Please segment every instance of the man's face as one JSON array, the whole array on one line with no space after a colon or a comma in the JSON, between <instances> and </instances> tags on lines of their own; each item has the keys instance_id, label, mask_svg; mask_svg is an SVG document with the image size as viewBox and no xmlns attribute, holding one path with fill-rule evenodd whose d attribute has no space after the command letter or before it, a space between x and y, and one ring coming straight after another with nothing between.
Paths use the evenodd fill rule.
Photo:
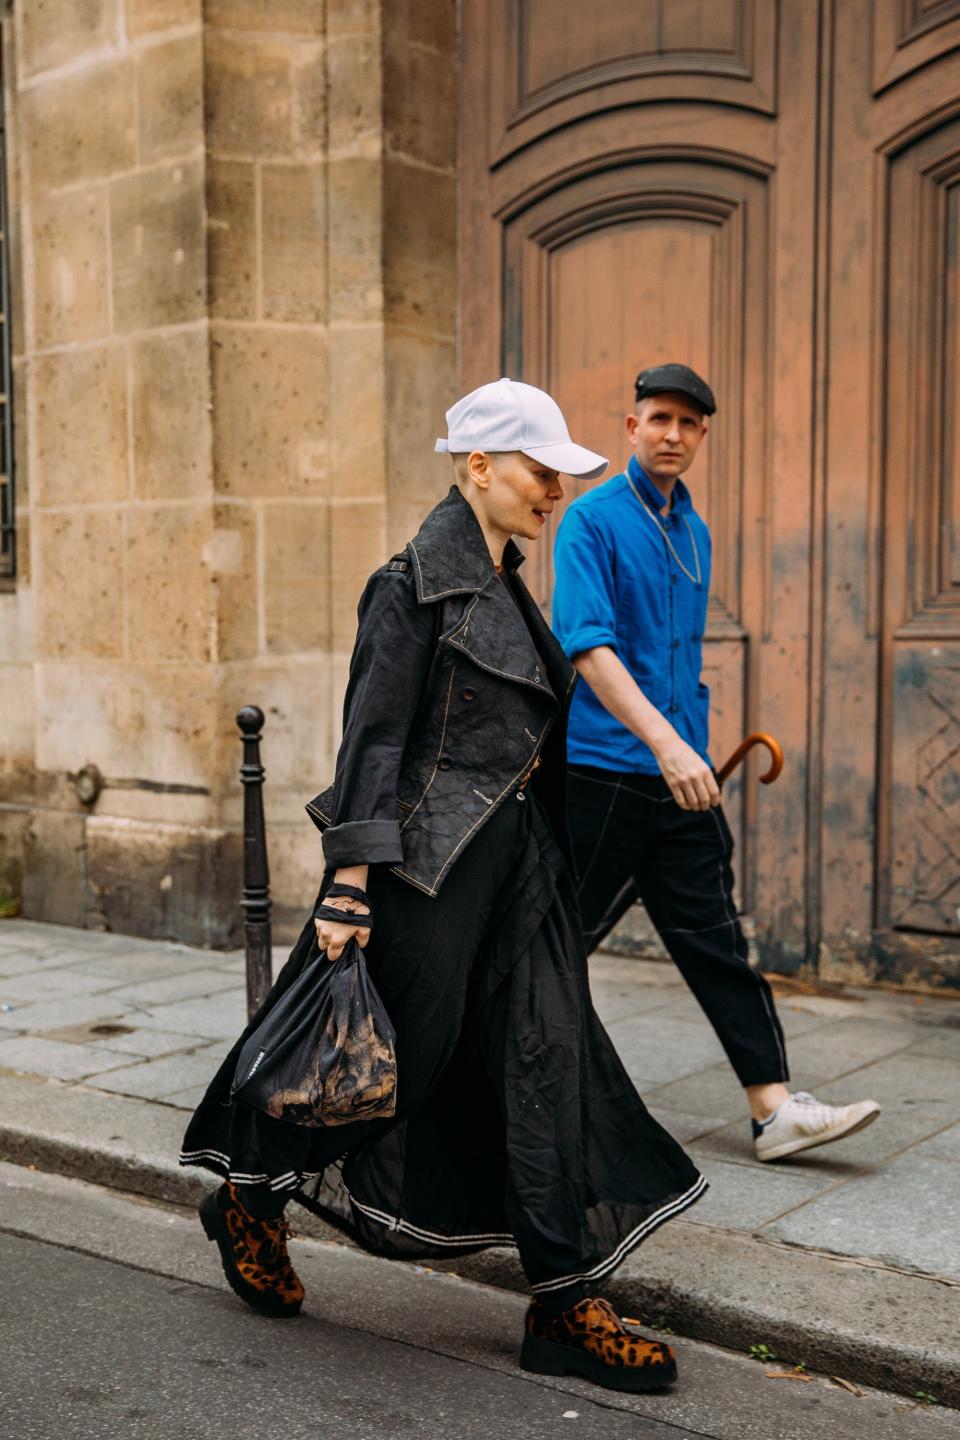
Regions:
<instances>
[{"instance_id":1,"label":"man's face","mask_svg":"<svg viewBox=\"0 0 960 1440\"><path fill-rule=\"evenodd\" d=\"M666 392L641 400L636 413L627 416L627 432L639 464L648 475L663 480L671 480L680 476L689 468L706 433L707 427L701 411L691 400L681 394Z\"/></svg>"},{"instance_id":2,"label":"man's face","mask_svg":"<svg viewBox=\"0 0 960 1440\"><path fill-rule=\"evenodd\" d=\"M564 497L558 472L520 452L484 455L486 484L482 492L482 504L485 518L502 537L519 536L532 540L539 537L555 504Z\"/></svg>"}]
</instances>

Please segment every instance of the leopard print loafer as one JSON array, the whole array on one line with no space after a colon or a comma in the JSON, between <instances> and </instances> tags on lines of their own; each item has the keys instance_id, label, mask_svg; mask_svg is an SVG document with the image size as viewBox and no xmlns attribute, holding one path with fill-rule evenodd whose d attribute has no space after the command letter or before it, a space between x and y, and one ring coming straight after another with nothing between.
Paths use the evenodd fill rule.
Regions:
<instances>
[{"instance_id":1,"label":"leopard print loafer","mask_svg":"<svg viewBox=\"0 0 960 1440\"><path fill-rule=\"evenodd\" d=\"M586 1298L561 1314L551 1314L534 1299L528 1311L520 1362L523 1371L554 1376L579 1375L609 1389L634 1392L660 1389L673 1383L678 1375L673 1351L665 1344L648 1340L623 1322L607 1300Z\"/></svg>"},{"instance_id":2,"label":"leopard print loafer","mask_svg":"<svg viewBox=\"0 0 960 1440\"><path fill-rule=\"evenodd\" d=\"M242 1204L233 1185L228 1182L205 1198L199 1209L200 1218L209 1241L217 1242L226 1279L239 1298L256 1310L274 1318L291 1318L299 1313L304 1297L304 1288L290 1261L287 1246L289 1227L285 1220L258 1220L251 1216Z\"/></svg>"}]
</instances>

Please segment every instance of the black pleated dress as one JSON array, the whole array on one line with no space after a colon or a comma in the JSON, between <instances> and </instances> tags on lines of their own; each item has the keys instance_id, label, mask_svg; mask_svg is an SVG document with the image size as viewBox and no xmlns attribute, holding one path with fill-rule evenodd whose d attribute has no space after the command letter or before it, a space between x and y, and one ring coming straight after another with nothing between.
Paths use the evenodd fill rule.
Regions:
<instances>
[{"instance_id":1,"label":"black pleated dress","mask_svg":"<svg viewBox=\"0 0 960 1440\"><path fill-rule=\"evenodd\" d=\"M398 1109L396 1118L319 1130L298 1128L230 1103L229 1088L243 1037L233 1046L186 1130L181 1162L206 1167L244 1187L254 1213L275 1213L291 1195L378 1255L407 1259L457 1255L497 1245L516 1246L533 1290L545 1296L580 1282L590 1289L658 1226L696 1202L707 1186L683 1150L646 1110L593 1008L573 885L545 813L534 796L519 790L506 801L456 861L438 898L425 896L382 866L371 867L368 889L376 921L366 953L369 969L397 1031ZM264 1006L270 1006L318 950L311 917Z\"/></svg>"}]
</instances>

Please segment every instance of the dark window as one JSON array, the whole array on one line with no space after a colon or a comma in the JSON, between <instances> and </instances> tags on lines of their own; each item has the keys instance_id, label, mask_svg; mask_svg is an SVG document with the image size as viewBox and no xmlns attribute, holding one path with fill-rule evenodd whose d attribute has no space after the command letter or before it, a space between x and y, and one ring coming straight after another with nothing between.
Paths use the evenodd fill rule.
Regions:
<instances>
[{"instance_id":1,"label":"dark window","mask_svg":"<svg viewBox=\"0 0 960 1440\"><path fill-rule=\"evenodd\" d=\"M12 377L10 327L9 259L10 254L6 176L6 138L2 100L3 90L3 64L0 56L0 577L12 577L16 571L14 470L12 415Z\"/></svg>"}]
</instances>

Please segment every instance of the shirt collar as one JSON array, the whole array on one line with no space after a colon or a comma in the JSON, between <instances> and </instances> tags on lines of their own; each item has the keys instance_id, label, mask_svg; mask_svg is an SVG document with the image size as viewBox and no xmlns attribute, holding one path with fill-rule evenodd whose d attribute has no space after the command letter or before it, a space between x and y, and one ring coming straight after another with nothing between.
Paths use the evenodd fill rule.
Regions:
<instances>
[{"instance_id":1,"label":"shirt collar","mask_svg":"<svg viewBox=\"0 0 960 1440\"><path fill-rule=\"evenodd\" d=\"M634 454L628 462L627 473L646 503L659 514L667 509L667 500L640 465ZM674 485L672 513L681 513L692 509L692 502L688 489L679 477Z\"/></svg>"}]
</instances>

